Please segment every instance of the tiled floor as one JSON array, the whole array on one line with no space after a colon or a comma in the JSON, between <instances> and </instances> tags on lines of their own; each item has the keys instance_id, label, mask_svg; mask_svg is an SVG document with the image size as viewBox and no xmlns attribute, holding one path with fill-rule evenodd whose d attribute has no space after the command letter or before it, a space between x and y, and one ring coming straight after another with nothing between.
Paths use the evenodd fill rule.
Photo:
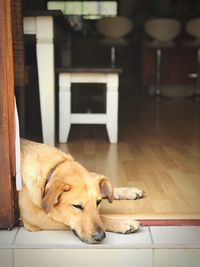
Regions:
<instances>
[{"instance_id":1,"label":"tiled floor","mask_svg":"<svg viewBox=\"0 0 200 267\"><path fill-rule=\"evenodd\" d=\"M76 267L84 265L88 267L97 266L122 267L126 261L126 266L155 267L165 267L169 266L184 267L200 267L200 227L190 226L192 227L182 226L177 227L145 227L140 231L134 234L124 235L107 233L107 238L100 245L88 245L83 243L69 231L53 231L29 232L22 228L16 228L11 231L0 231L0 266L7 267L31 267L35 266L39 267L64 266L70 267L71 266Z\"/></svg>"}]
</instances>

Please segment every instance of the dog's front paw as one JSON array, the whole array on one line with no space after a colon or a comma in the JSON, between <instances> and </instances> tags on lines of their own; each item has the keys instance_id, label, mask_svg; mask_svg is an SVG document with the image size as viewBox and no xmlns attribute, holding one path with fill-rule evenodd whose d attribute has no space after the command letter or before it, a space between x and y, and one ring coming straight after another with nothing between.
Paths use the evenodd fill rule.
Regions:
<instances>
[{"instance_id":1,"label":"dog's front paw","mask_svg":"<svg viewBox=\"0 0 200 267\"><path fill-rule=\"evenodd\" d=\"M139 199L143 197L144 195L144 191L141 190L137 188L132 188L131 188L129 193L128 191L128 195L129 199Z\"/></svg>"},{"instance_id":2,"label":"dog's front paw","mask_svg":"<svg viewBox=\"0 0 200 267\"><path fill-rule=\"evenodd\" d=\"M119 229L118 229L119 231L117 232L124 234L134 233L134 232L138 231L141 227L140 223L137 221L129 219L125 220L123 220L119 225Z\"/></svg>"},{"instance_id":3,"label":"dog's front paw","mask_svg":"<svg viewBox=\"0 0 200 267\"><path fill-rule=\"evenodd\" d=\"M125 187L115 187L114 190L114 199L119 200L133 200L142 198L144 195L144 191L141 190L137 188Z\"/></svg>"}]
</instances>

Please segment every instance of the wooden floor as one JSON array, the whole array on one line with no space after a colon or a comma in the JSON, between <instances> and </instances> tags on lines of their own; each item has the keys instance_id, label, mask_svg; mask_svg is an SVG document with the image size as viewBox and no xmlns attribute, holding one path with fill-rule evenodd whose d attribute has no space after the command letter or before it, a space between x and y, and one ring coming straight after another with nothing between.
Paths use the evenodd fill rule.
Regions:
<instances>
[{"instance_id":1,"label":"wooden floor","mask_svg":"<svg viewBox=\"0 0 200 267\"><path fill-rule=\"evenodd\" d=\"M74 158L80 162L91 171L102 173L109 177L115 186L132 186L140 188L146 192L146 196L143 199L134 201L114 201L113 205L104 201L102 209L102 213L121 214L132 214L139 219L200 219L200 102L194 101L194 99L174 100L165 100L157 101L153 99L130 99L128 100L120 100L119 131L119 143L115 145L109 145L105 126L77 125L72 126L68 143L57 145L63 150L72 154Z\"/></svg>"}]
</instances>

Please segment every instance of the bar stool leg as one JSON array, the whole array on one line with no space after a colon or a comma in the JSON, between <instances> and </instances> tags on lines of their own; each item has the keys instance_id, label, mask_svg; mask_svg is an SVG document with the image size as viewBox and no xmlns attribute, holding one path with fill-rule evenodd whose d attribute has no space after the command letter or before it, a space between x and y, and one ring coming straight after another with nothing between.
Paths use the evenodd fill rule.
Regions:
<instances>
[{"instance_id":1,"label":"bar stool leg","mask_svg":"<svg viewBox=\"0 0 200 267\"><path fill-rule=\"evenodd\" d=\"M197 52L197 77L196 90L195 95L196 93L196 97L200 97L200 47L198 47Z\"/></svg>"},{"instance_id":2,"label":"bar stool leg","mask_svg":"<svg viewBox=\"0 0 200 267\"><path fill-rule=\"evenodd\" d=\"M161 50L159 47L156 51L156 90L155 94L158 98L160 96L161 92Z\"/></svg>"}]
</instances>

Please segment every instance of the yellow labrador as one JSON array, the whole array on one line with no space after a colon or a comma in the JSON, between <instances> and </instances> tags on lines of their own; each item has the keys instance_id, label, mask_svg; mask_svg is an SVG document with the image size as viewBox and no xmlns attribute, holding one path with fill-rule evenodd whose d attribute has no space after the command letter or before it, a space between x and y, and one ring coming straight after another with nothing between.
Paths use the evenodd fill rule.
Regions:
<instances>
[{"instance_id":1,"label":"yellow labrador","mask_svg":"<svg viewBox=\"0 0 200 267\"><path fill-rule=\"evenodd\" d=\"M140 198L144 195L141 190L134 188L113 188L108 178L102 175L90 172L77 162L69 155L56 148L55 147L26 140L21 140L21 153L22 157L21 168L23 183L22 189L19 193L19 202L20 212L25 228L31 231L35 231L49 229L72 229L81 240L87 243L100 243L105 237L105 230L109 231L123 233L128 233L137 231L140 226L138 222L132 219L119 219L100 215L99 210L102 199L105 198L110 202L114 199L133 199Z\"/></svg>"}]
</instances>

